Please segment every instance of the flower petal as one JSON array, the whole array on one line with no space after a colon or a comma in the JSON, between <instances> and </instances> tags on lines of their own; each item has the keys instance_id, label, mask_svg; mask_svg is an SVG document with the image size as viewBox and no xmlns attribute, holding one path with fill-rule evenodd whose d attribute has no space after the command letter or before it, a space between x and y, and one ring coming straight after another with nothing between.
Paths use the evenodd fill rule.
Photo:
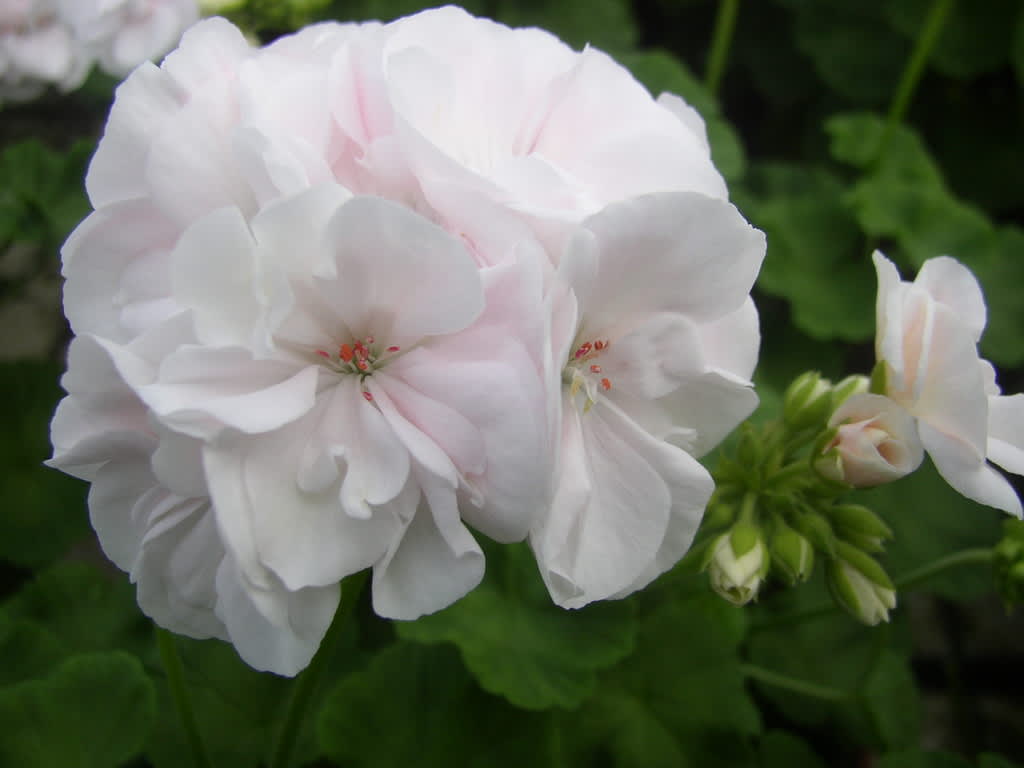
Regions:
<instances>
[{"instance_id":1,"label":"flower petal","mask_svg":"<svg viewBox=\"0 0 1024 768\"><path fill-rule=\"evenodd\" d=\"M989 459L1008 471L1018 475L1024 475L1024 394L1017 394L1010 396L989 396L989 417L987 455Z\"/></svg>"},{"instance_id":2,"label":"flower petal","mask_svg":"<svg viewBox=\"0 0 1024 768\"><path fill-rule=\"evenodd\" d=\"M987 311L981 288L974 274L967 267L946 255L926 260L913 283L927 291L932 298L952 310L970 331L975 342L979 341L986 324Z\"/></svg>"}]
</instances>

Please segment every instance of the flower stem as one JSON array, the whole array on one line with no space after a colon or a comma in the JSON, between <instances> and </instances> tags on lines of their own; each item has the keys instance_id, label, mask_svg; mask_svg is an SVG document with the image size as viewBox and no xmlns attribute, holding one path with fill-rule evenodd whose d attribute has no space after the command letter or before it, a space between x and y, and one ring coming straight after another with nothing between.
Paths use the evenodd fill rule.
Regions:
<instances>
[{"instance_id":1,"label":"flower stem","mask_svg":"<svg viewBox=\"0 0 1024 768\"><path fill-rule=\"evenodd\" d=\"M708 90L712 95L716 94L724 72L730 49L739 6L739 0L720 0L713 33L712 44L708 57L705 79L705 84Z\"/></svg>"},{"instance_id":2,"label":"flower stem","mask_svg":"<svg viewBox=\"0 0 1024 768\"><path fill-rule=\"evenodd\" d=\"M965 565L990 564L995 556L992 548L971 548L944 556L911 571L893 580L896 590L910 589L947 570ZM831 601L813 606L807 609L767 620L751 627L751 633L773 629L816 619L829 614L838 607Z\"/></svg>"},{"instance_id":3,"label":"flower stem","mask_svg":"<svg viewBox=\"0 0 1024 768\"><path fill-rule=\"evenodd\" d=\"M331 624L310 664L295 681L285 717L270 759L269 768L288 768L314 692L333 654L333 650L344 626L360 596L368 571L363 571L344 578L341 587L341 600Z\"/></svg>"},{"instance_id":4,"label":"flower stem","mask_svg":"<svg viewBox=\"0 0 1024 768\"><path fill-rule=\"evenodd\" d=\"M799 679L754 665L748 664L741 664L741 671L748 678L770 685L824 701L837 702L843 701L849 698L850 694L841 690Z\"/></svg>"},{"instance_id":5,"label":"flower stem","mask_svg":"<svg viewBox=\"0 0 1024 768\"><path fill-rule=\"evenodd\" d=\"M156 627L156 636L159 653L164 667L170 692L186 735L197 768L212 768L212 763L207 754L195 717L187 687L185 683L183 666L172 634L164 629Z\"/></svg>"},{"instance_id":6,"label":"flower stem","mask_svg":"<svg viewBox=\"0 0 1024 768\"><path fill-rule=\"evenodd\" d=\"M964 565L981 564L988 564L992 562L994 555L993 548L972 548L953 553L926 564L905 574L894 580L894 584L897 589L908 589L948 569Z\"/></svg>"},{"instance_id":7,"label":"flower stem","mask_svg":"<svg viewBox=\"0 0 1024 768\"><path fill-rule=\"evenodd\" d=\"M884 154L895 126L903 121L917 86L923 74L931 53L937 42L950 11L956 0L934 0L917 41L901 77L889 109L885 130L876 156L880 159Z\"/></svg>"}]
</instances>

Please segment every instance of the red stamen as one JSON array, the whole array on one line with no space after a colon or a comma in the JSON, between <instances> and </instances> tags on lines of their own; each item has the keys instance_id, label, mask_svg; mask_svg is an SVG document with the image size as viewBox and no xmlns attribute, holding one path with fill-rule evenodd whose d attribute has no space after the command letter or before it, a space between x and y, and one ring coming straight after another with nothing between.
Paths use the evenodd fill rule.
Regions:
<instances>
[{"instance_id":1,"label":"red stamen","mask_svg":"<svg viewBox=\"0 0 1024 768\"><path fill-rule=\"evenodd\" d=\"M600 383L604 390L610 390L611 386L611 381L607 378L602 378Z\"/></svg>"},{"instance_id":2,"label":"red stamen","mask_svg":"<svg viewBox=\"0 0 1024 768\"><path fill-rule=\"evenodd\" d=\"M342 360L347 363L351 361L353 357L353 351L351 347L346 343L341 345L339 354Z\"/></svg>"},{"instance_id":3,"label":"red stamen","mask_svg":"<svg viewBox=\"0 0 1024 768\"><path fill-rule=\"evenodd\" d=\"M357 341L353 348L356 356L364 360L368 357L368 351L366 347L362 343Z\"/></svg>"},{"instance_id":4,"label":"red stamen","mask_svg":"<svg viewBox=\"0 0 1024 768\"><path fill-rule=\"evenodd\" d=\"M365 371L369 369L369 365L367 361L361 358L361 359L357 360L356 364L357 368L361 371Z\"/></svg>"},{"instance_id":5,"label":"red stamen","mask_svg":"<svg viewBox=\"0 0 1024 768\"><path fill-rule=\"evenodd\" d=\"M362 395L365 400L369 402L373 402L373 398L372 394L367 391L362 391Z\"/></svg>"},{"instance_id":6,"label":"red stamen","mask_svg":"<svg viewBox=\"0 0 1024 768\"><path fill-rule=\"evenodd\" d=\"M315 353L322 357L329 359L330 355L325 351L321 349L317 349Z\"/></svg>"},{"instance_id":7,"label":"red stamen","mask_svg":"<svg viewBox=\"0 0 1024 768\"><path fill-rule=\"evenodd\" d=\"M371 335L366 337L365 341L366 345L371 346L375 343L375 338Z\"/></svg>"},{"instance_id":8,"label":"red stamen","mask_svg":"<svg viewBox=\"0 0 1024 768\"><path fill-rule=\"evenodd\" d=\"M599 341L594 342L594 347L597 351L601 351L607 346L607 342L602 341L598 340Z\"/></svg>"},{"instance_id":9,"label":"red stamen","mask_svg":"<svg viewBox=\"0 0 1024 768\"><path fill-rule=\"evenodd\" d=\"M594 373L600 373L602 369L601 370L601 366L595 364L590 366L590 371Z\"/></svg>"},{"instance_id":10,"label":"red stamen","mask_svg":"<svg viewBox=\"0 0 1024 768\"><path fill-rule=\"evenodd\" d=\"M585 342L576 350L575 354L575 358L579 359L579 358L583 357L589 353L592 348L592 344L589 342Z\"/></svg>"},{"instance_id":11,"label":"red stamen","mask_svg":"<svg viewBox=\"0 0 1024 768\"><path fill-rule=\"evenodd\" d=\"M389 346L386 351L392 353L397 352L401 349L400 348L399 346Z\"/></svg>"}]
</instances>

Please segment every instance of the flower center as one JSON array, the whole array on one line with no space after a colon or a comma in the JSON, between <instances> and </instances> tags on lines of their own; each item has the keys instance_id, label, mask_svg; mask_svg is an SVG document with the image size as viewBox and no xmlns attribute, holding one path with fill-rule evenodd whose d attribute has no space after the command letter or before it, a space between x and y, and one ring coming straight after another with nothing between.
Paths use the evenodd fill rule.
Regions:
<instances>
[{"instance_id":1,"label":"flower center","mask_svg":"<svg viewBox=\"0 0 1024 768\"><path fill-rule=\"evenodd\" d=\"M609 391L612 385L610 379L604 375L601 365L597 362L601 355L610 345L609 340L592 340L581 343L571 355L563 371L563 381L570 385L570 397L574 399L581 391L586 395L583 406L584 412L588 412L596 400L599 390Z\"/></svg>"},{"instance_id":2,"label":"flower center","mask_svg":"<svg viewBox=\"0 0 1024 768\"><path fill-rule=\"evenodd\" d=\"M323 366L338 374L347 374L358 375L362 380L384 366L388 362L400 351L400 347L394 345L383 347L377 344L373 336L367 336L365 339L351 343L343 343L335 350L316 348L315 353L324 361ZM363 388L363 398L370 402L374 401L371 394Z\"/></svg>"}]
</instances>

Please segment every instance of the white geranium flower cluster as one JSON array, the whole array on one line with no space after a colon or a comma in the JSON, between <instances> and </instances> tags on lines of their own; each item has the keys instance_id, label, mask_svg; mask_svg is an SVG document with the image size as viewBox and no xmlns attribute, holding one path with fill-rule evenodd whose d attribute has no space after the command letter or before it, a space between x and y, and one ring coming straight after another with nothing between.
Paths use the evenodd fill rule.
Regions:
<instances>
[{"instance_id":1,"label":"white geranium flower cluster","mask_svg":"<svg viewBox=\"0 0 1024 768\"><path fill-rule=\"evenodd\" d=\"M183 31L198 19L197 0L0 0L0 101L32 99L50 85L67 92L80 86L95 62L106 73L122 78L141 63L164 54L177 44Z\"/></svg>"},{"instance_id":2,"label":"white geranium flower cluster","mask_svg":"<svg viewBox=\"0 0 1024 768\"><path fill-rule=\"evenodd\" d=\"M503 27L449 6L386 24L320 24L257 50L228 22L214 18L192 28L160 67L142 64L121 87L86 181L93 211L64 246L65 309L76 335L53 428L54 466L91 481L90 514L106 553L136 581L141 608L162 625L190 636L228 638L252 666L291 676L309 663L334 613L343 577L372 567L372 603L380 616L409 620L451 604L479 584L485 566L477 532L500 542L529 541L554 601L570 608L631 593L669 568L687 551L714 486L698 460L757 405L750 381L759 345L757 314L748 295L764 255L764 238L728 203L697 113L672 94L653 99L623 68L597 49L575 52L544 31Z\"/></svg>"}]
</instances>

